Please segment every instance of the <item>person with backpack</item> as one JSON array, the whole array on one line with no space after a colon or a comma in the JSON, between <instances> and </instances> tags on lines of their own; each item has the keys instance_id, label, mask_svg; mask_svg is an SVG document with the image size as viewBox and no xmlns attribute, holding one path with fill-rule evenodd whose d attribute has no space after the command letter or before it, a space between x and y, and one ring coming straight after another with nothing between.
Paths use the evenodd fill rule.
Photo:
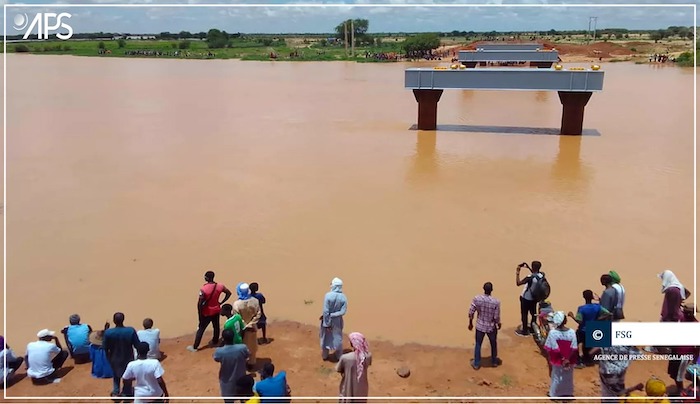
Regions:
<instances>
[{"instance_id":1,"label":"person with backpack","mask_svg":"<svg viewBox=\"0 0 700 404\"><path fill-rule=\"evenodd\" d=\"M520 336L526 337L530 335L531 330L530 323L536 319L536 311L538 303L548 298L550 293L550 288L544 273L540 271L542 264L538 261L533 261L531 267L526 263L519 264L516 270L516 286L520 286L525 285L520 297L521 309L521 319L522 323L521 328L516 330L516 334ZM520 272L523 267L527 268L531 273L521 280ZM528 322L528 312L532 318L531 322Z\"/></svg>"}]
</instances>

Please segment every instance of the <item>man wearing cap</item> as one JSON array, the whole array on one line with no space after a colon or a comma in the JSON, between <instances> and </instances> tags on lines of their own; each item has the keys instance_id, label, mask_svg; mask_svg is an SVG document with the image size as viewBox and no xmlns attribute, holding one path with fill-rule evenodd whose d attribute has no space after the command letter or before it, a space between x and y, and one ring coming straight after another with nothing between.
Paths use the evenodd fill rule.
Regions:
<instances>
[{"instance_id":1,"label":"man wearing cap","mask_svg":"<svg viewBox=\"0 0 700 404\"><path fill-rule=\"evenodd\" d=\"M192 352L196 352L199 348L203 335L210 322L213 327L213 337L209 344L214 346L218 345L220 333L220 316L221 306L231 297L232 293L224 285L214 282L215 273L212 271L207 271L204 276L206 283L200 288L197 306L199 321L198 329L196 333L194 344L185 348ZM226 294L223 300L219 302L219 298L222 293Z\"/></svg>"},{"instance_id":2,"label":"man wearing cap","mask_svg":"<svg viewBox=\"0 0 700 404\"><path fill-rule=\"evenodd\" d=\"M85 363L90 361L89 347L90 348L89 336L93 329L88 324L81 324L81 319L78 314L74 314L69 317L69 326L64 327L61 331L65 338L69 353L72 356L76 363Z\"/></svg>"},{"instance_id":3,"label":"man wearing cap","mask_svg":"<svg viewBox=\"0 0 700 404\"><path fill-rule=\"evenodd\" d=\"M59 340L55 336L55 332L47 329L43 329L37 333L38 341L31 342L27 346L27 352L25 358L27 369L27 375L31 378L33 383L38 384L49 382L57 382L61 380L55 377L56 371L62 367L69 355L67 351L63 350Z\"/></svg>"}]
</instances>

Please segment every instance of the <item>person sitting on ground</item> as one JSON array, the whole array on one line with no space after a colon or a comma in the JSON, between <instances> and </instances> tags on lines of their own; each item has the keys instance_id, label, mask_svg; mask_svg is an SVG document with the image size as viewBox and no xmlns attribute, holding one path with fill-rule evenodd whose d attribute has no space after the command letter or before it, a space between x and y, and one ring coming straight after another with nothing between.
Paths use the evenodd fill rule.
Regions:
<instances>
[{"instance_id":1,"label":"person sitting on ground","mask_svg":"<svg viewBox=\"0 0 700 404\"><path fill-rule=\"evenodd\" d=\"M138 339L142 342L147 342L150 348L147 357L150 359L161 359L160 342L160 330L156 328L154 329L152 328L154 323L152 319L146 318L143 322L144 329L137 331Z\"/></svg>"},{"instance_id":2,"label":"person sitting on ground","mask_svg":"<svg viewBox=\"0 0 700 404\"><path fill-rule=\"evenodd\" d=\"M38 341L31 342L27 346L27 352L25 358L27 369L27 374L35 384L54 383L60 382L60 378L57 378L56 373L62 367L69 355L67 351L63 349L54 331L43 329L37 333Z\"/></svg>"},{"instance_id":3,"label":"person sitting on ground","mask_svg":"<svg viewBox=\"0 0 700 404\"><path fill-rule=\"evenodd\" d=\"M584 305L578 307L575 317L571 311L567 315L579 324L576 333L578 344L579 359L576 368L581 368L592 364L589 352L584 348L586 323L592 321L604 320L610 317L611 313L604 308L599 304L593 303L594 295L591 290L585 290L582 295L585 301Z\"/></svg>"},{"instance_id":4,"label":"person sitting on ground","mask_svg":"<svg viewBox=\"0 0 700 404\"><path fill-rule=\"evenodd\" d=\"M153 358L148 358L148 355L151 351L148 342L139 342L137 349L137 359L128 364L123 375L123 379L128 391L133 391L136 403L159 402L155 399L169 396L166 384L163 378L164 370L159 361ZM135 380L135 386L131 386Z\"/></svg>"},{"instance_id":5,"label":"person sitting on ground","mask_svg":"<svg viewBox=\"0 0 700 404\"><path fill-rule=\"evenodd\" d=\"M90 343L90 358L92 363L91 372L92 376L96 378L113 378L114 375L103 347L104 329L92 332L89 339ZM105 326L105 330L109 328L108 322Z\"/></svg>"},{"instance_id":6,"label":"person sitting on ground","mask_svg":"<svg viewBox=\"0 0 700 404\"><path fill-rule=\"evenodd\" d=\"M236 382L238 392L238 396L245 398L239 399L241 403L251 404L255 404L260 403L259 397L253 390L255 382L254 377L248 374L246 374L239 378Z\"/></svg>"},{"instance_id":7,"label":"person sitting on ground","mask_svg":"<svg viewBox=\"0 0 700 404\"><path fill-rule=\"evenodd\" d=\"M0 376L2 377L2 381L0 381L0 385L4 386L5 381L7 380L8 387L12 382L12 375L20 368L24 361L24 358L16 357L13 351L5 343L4 336L0 336L0 348L3 348L0 352ZM5 363L7 363L7 367L5 367Z\"/></svg>"},{"instance_id":8,"label":"person sitting on ground","mask_svg":"<svg viewBox=\"0 0 700 404\"><path fill-rule=\"evenodd\" d=\"M259 301L261 314L260 318L257 324L258 328L262 331L262 336L261 343L265 344L268 343L266 329L266 322L267 318L264 311L264 304L267 302L263 294L258 292L259 287L258 283L254 282L249 285L249 286L252 297L256 298Z\"/></svg>"},{"instance_id":9,"label":"person sitting on ground","mask_svg":"<svg viewBox=\"0 0 700 404\"><path fill-rule=\"evenodd\" d=\"M69 317L69 325L63 328L61 332L64 335L68 351L76 363L85 363L90 361L90 354L89 349L90 345L89 340L89 336L92 331L91 325L81 324L81 319L78 314L74 314Z\"/></svg>"},{"instance_id":10,"label":"person sitting on ground","mask_svg":"<svg viewBox=\"0 0 700 404\"><path fill-rule=\"evenodd\" d=\"M245 323L244 323L240 314L238 313L233 314L233 308L231 304L224 304L221 308L221 316L227 318L227 321L224 323L223 330L231 330L234 334L234 344L242 344L243 340L242 333L245 327Z\"/></svg>"},{"instance_id":11,"label":"person sitting on ground","mask_svg":"<svg viewBox=\"0 0 700 404\"><path fill-rule=\"evenodd\" d=\"M273 363L269 362L264 364L260 372L261 380L254 385L253 391L255 392L261 397L260 402L263 403L291 403L291 398L285 399L278 398L276 399L267 399L264 397L291 397L291 390L287 383L285 371L281 371L276 375L274 375L275 367Z\"/></svg>"}]
</instances>

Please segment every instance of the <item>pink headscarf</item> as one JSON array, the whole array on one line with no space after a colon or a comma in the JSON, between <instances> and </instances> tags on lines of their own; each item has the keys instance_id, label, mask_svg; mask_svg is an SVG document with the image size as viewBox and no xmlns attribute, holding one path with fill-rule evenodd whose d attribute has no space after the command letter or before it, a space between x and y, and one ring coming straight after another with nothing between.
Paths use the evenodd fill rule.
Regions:
<instances>
[{"instance_id":1,"label":"pink headscarf","mask_svg":"<svg viewBox=\"0 0 700 404\"><path fill-rule=\"evenodd\" d=\"M368 344L363 334L358 332L354 332L349 334L350 343L355 352L357 366L357 370L358 380L359 381L364 371L365 363L369 350Z\"/></svg>"}]
</instances>

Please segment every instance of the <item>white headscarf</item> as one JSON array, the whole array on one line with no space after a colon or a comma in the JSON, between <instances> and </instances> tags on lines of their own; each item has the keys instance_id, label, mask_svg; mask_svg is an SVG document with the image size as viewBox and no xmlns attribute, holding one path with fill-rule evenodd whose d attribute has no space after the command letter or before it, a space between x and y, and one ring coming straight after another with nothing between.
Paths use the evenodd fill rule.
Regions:
<instances>
[{"instance_id":1,"label":"white headscarf","mask_svg":"<svg viewBox=\"0 0 700 404\"><path fill-rule=\"evenodd\" d=\"M331 291L336 292L342 292L343 281L339 278L335 277L331 282Z\"/></svg>"},{"instance_id":2,"label":"white headscarf","mask_svg":"<svg viewBox=\"0 0 700 404\"><path fill-rule=\"evenodd\" d=\"M556 327L560 327L563 323L566 318L566 314L562 311L558 311L553 314L553 321Z\"/></svg>"},{"instance_id":3,"label":"white headscarf","mask_svg":"<svg viewBox=\"0 0 700 404\"><path fill-rule=\"evenodd\" d=\"M662 285L661 292L664 293L669 289L667 288L675 287L679 288L682 300L686 298L685 292L685 288L680 282L676 276L673 272L669 270L665 270L664 272L658 275L662 281Z\"/></svg>"}]
</instances>

